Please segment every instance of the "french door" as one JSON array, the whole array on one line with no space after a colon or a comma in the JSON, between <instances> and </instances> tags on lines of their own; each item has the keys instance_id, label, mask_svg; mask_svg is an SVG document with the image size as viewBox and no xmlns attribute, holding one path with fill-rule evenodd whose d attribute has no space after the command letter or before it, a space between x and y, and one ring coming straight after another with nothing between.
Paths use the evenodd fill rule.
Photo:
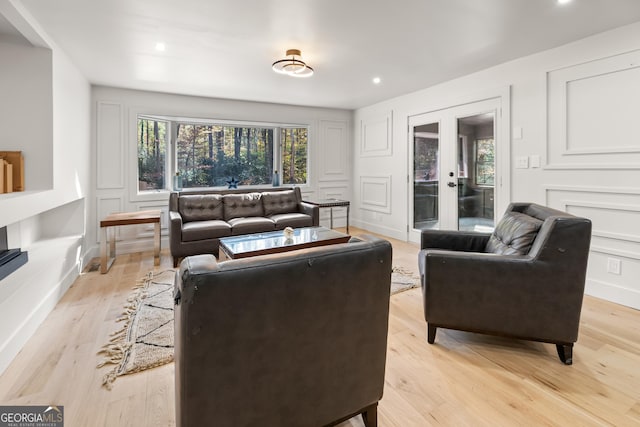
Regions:
<instances>
[{"instance_id":1,"label":"french door","mask_svg":"<svg viewBox=\"0 0 640 427\"><path fill-rule=\"evenodd\" d=\"M500 178L497 163L499 141L500 97L409 117L409 140L411 147L409 154L410 175L409 184L409 240L419 242L421 229L488 231L493 230L495 218L496 186Z\"/></svg>"}]
</instances>

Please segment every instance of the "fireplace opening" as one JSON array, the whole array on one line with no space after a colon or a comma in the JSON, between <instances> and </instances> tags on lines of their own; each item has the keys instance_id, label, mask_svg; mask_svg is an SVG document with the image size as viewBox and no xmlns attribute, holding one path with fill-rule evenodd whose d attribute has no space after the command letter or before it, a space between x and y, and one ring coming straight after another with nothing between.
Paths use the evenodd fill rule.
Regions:
<instances>
[{"instance_id":1,"label":"fireplace opening","mask_svg":"<svg viewBox=\"0 0 640 427\"><path fill-rule=\"evenodd\" d=\"M2 226L0 229L0 281L23 265L28 261L28 255L26 251L23 251L19 248L9 249L8 245L7 228Z\"/></svg>"}]
</instances>

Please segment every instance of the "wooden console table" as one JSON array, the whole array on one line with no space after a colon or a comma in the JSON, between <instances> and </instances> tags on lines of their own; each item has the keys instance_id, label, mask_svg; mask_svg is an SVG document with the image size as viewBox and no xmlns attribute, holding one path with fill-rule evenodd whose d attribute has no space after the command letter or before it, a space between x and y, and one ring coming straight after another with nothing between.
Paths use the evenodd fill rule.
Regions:
<instances>
[{"instance_id":1,"label":"wooden console table","mask_svg":"<svg viewBox=\"0 0 640 427\"><path fill-rule=\"evenodd\" d=\"M317 201L309 200L304 200L305 202L319 207L320 208L330 208L330 228L333 228L333 207L346 207L346 233L349 234L349 218L350 202L346 200L334 199L322 199Z\"/></svg>"},{"instance_id":2,"label":"wooden console table","mask_svg":"<svg viewBox=\"0 0 640 427\"><path fill-rule=\"evenodd\" d=\"M160 220L161 210L146 210L148 211L112 213L100 221L101 233L100 249L101 261L101 273L104 274L109 270L115 259L116 254L115 249L115 230L113 227L125 225L130 225L154 223L154 265L158 266L160 263ZM107 250L107 242L109 246L109 250Z\"/></svg>"}]
</instances>

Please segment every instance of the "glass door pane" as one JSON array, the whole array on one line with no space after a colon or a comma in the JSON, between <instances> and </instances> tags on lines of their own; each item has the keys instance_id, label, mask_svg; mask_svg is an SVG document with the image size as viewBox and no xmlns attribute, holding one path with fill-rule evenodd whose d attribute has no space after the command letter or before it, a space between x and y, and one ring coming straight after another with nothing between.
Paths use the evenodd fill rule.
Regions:
<instances>
[{"instance_id":1,"label":"glass door pane","mask_svg":"<svg viewBox=\"0 0 640 427\"><path fill-rule=\"evenodd\" d=\"M439 132L439 123L431 123L414 127L414 149L413 156L414 162L413 166L414 204L413 226L415 230L434 229L439 229L438 199L440 139Z\"/></svg>"},{"instance_id":2,"label":"glass door pane","mask_svg":"<svg viewBox=\"0 0 640 427\"><path fill-rule=\"evenodd\" d=\"M495 163L494 113L490 112L458 119L458 157L458 230L491 232L494 227L494 197Z\"/></svg>"}]
</instances>

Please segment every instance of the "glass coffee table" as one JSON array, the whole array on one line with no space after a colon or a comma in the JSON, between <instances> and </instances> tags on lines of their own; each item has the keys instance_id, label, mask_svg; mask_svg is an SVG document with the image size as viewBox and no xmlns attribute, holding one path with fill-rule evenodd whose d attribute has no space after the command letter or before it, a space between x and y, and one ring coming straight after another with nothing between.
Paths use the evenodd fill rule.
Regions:
<instances>
[{"instance_id":1,"label":"glass coffee table","mask_svg":"<svg viewBox=\"0 0 640 427\"><path fill-rule=\"evenodd\" d=\"M320 226L312 227L296 228L292 237L288 239L284 234L283 230L221 238L219 248L219 261L230 259L236 259L283 252L307 248L348 242L352 236Z\"/></svg>"}]
</instances>

